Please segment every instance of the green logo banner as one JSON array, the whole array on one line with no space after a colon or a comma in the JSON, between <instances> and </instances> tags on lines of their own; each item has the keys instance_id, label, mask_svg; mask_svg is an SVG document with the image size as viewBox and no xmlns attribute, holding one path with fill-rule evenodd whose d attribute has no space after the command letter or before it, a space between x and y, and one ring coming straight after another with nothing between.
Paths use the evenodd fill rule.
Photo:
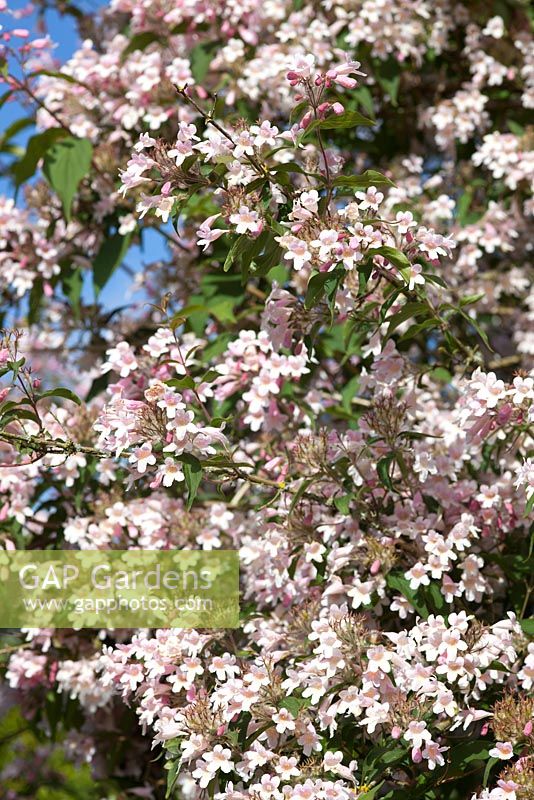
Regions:
<instances>
[{"instance_id":1,"label":"green logo banner","mask_svg":"<svg viewBox=\"0 0 534 800\"><path fill-rule=\"evenodd\" d=\"M186 550L161 551L121 550L0 551L0 628L44 627L61 628L171 628L236 628L239 624L239 560L237 551L198 551Z\"/></svg>"}]
</instances>

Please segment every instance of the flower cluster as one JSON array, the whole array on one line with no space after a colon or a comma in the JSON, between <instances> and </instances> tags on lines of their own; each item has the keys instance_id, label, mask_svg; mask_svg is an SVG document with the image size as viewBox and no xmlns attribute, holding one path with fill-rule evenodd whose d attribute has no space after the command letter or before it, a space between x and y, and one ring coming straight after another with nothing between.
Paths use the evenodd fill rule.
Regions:
<instances>
[{"instance_id":1,"label":"flower cluster","mask_svg":"<svg viewBox=\"0 0 534 800\"><path fill-rule=\"evenodd\" d=\"M0 346L0 551L21 549L238 551L240 560L241 617L238 629L24 630L2 642L5 705L18 706L46 758L53 741L94 780L98 794L201 800L360 800L414 796L530 800L533 789L534 644L531 618L534 487L534 308L529 270L533 135L525 111L533 106L532 44L521 3L503 2L495 9L447 0L330 0L324 3L193 0L113 0L98 18L80 13L81 45L64 65L12 63L12 51L1 74L9 95L34 105L37 129L21 159L8 131L1 142L16 189L26 182L24 197L0 199L0 288L3 331ZM16 796L15 760L8 775L8 800ZM39 793L28 775L25 797ZM141 296L130 305L126 284Z\"/></svg>"}]
</instances>

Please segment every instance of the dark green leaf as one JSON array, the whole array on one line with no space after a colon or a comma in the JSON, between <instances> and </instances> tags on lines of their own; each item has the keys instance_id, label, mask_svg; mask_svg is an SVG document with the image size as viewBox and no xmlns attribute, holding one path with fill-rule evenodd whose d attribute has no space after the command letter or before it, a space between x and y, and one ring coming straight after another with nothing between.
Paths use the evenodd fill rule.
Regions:
<instances>
[{"instance_id":1,"label":"dark green leaf","mask_svg":"<svg viewBox=\"0 0 534 800\"><path fill-rule=\"evenodd\" d=\"M300 711L304 708L310 705L310 700L305 698L299 698L291 695L282 699L280 703L280 707L285 709L289 711L294 718L297 718Z\"/></svg>"},{"instance_id":2,"label":"dark green leaf","mask_svg":"<svg viewBox=\"0 0 534 800\"><path fill-rule=\"evenodd\" d=\"M186 485L188 489L188 496L186 506L188 510L192 507L193 502L195 498L202 479L202 468L201 463L195 456L185 453L178 458L183 464L183 469Z\"/></svg>"},{"instance_id":3,"label":"dark green leaf","mask_svg":"<svg viewBox=\"0 0 534 800\"><path fill-rule=\"evenodd\" d=\"M78 405L81 405L81 401L79 397L74 392L67 388L63 387L58 387L53 389L45 391L39 395L39 399L50 397L58 397L70 400Z\"/></svg>"},{"instance_id":4,"label":"dark green leaf","mask_svg":"<svg viewBox=\"0 0 534 800\"><path fill-rule=\"evenodd\" d=\"M128 55L138 50L144 50L151 44L155 42L162 42L162 36L151 31L144 31L133 36L128 44L121 53L121 61L124 61Z\"/></svg>"},{"instance_id":5,"label":"dark green leaf","mask_svg":"<svg viewBox=\"0 0 534 800\"><path fill-rule=\"evenodd\" d=\"M357 189L365 189L371 186L395 186L394 182L379 172L374 170L366 170L362 175L343 175L336 177L332 183L336 187L347 187Z\"/></svg>"},{"instance_id":6,"label":"dark green leaf","mask_svg":"<svg viewBox=\"0 0 534 800\"><path fill-rule=\"evenodd\" d=\"M389 324L385 339L388 339L392 334L396 328L404 322L412 317L416 317L429 312L423 303L417 302L408 302L397 312L386 320Z\"/></svg>"},{"instance_id":7,"label":"dark green leaf","mask_svg":"<svg viewBox=\"0 0 534 800\"><path fill-rule=\"evenodd\" d=\"M305 136L317 129L324 130L334 130L353 128L360 126L375 126L375 121L363 115L356 111L348 111L348 110L339 115L333 114L324 119L313 120L305 130Z\"/></svg>"},{"instance_id":8,"label":"dark green leaf","mask_svg":"<svg viewBox=\"0 0 534 800\"><path fill-rule=\"evenodd\" d=\"M378 248L369 250L369 255L381 255L387 259L392 264L397 267L405 279L408 280L410 268L410 262L405 254L396 248L384 245Z\"/></svg>"},{"instance_id":9,"label":"dark green leaf","mask_svg":"<svg viewBox=\"0 0 534 800\"><path fill-rule=\"evenodd\" d=\"M33 325L38 321L40 309L44 295L43 288L43 280L39 277L33 283L29 298L28 315L28 321L29 325Z\"/></svg>"},{"instance_id":10,"label":"dark green leaf","mask_svg":"<svg viewBox=\"0 0 534 800\"><path fill-rule=\"evenodd\" d=\"M408 579L401 573L389 573L386 578L386 583L390 588L399 592L407 599L419 615L426 619L429 615L428 607L417 597L417 593L410 587Z\"/></svg>"},{"instance_id":11,"label":"dark green leaf","mask_svg":"<svg viewBox=\"0 0 534 800\"><path fill-rule=\"evenodd\" d=\"M340 269L336 269L329 272L322 272L316 273L310 277L306 291L305 302L305 308L309 309L318 304L325 294L329 294L337 289L337 286L344 274L344 270Z\"/></svg>"},{"instance_id":12,"label":"dark green leaf","mask_svg":"<svg viewBox=\"0 0 534 800\"><path fill-rule=\"evenodd\" d=\"M17 189L24 182L34 175L39 161L51 146L60 139L66 136L66 132L61 128L50 128L30 138L27 144L25 153L20 160L13 165L11 169Z\"/></svg>"},{"instance_id":13,"label":"dark green leaf","mask_svg":"<svg viewBox=\"0 0 534 800\"><path fill-rule=\"evenodd\" d=\"M48 181L61 200L65 217L69 221L71 217L71 211L72 201L80 183L90 170L93 150L91 142L87 139L68 137L54 144L47 150L44 161L43 171Z\"/></svg>"},{"instance_id":14,"label":"dark green leaf","mask_svg":"<svg viewBox=\"0 0 534 800\"><path fill-rule=\"evenodd\" d=\"M171 797L179 775L182 763L182 759L178 759L176 760L167 762L164 768L168 770L167 779L166 791L165 798L167 800Z\"/></svg>"},{"instance_id":15,"label":"dark green leaf","mask_svg":"<svg viewBox=\"0 0 534 800\"><path fill-rule=\"evenodd\" d=\"M75 318L78 318L80 314L80 304L83 285L83 272L81 268L74 268L62 275L61 280L62 289L65 296L69 301L71 309Z\"/></svg>"},{"instance_id":16,"label":"dark green leaf","mask_svg":"<svg viewBox=\"0 0 534 800\"><path fill-rule=\"evenodd\" d=\"M195 45L189 53L191 72L197 84L201 84L204 80L208 72L209 67L214 56L214 52L219 46L218 42L207 43Z\"/></svg>"},{"instance_id":17,"label":"dark green leaf","mask_svg":"<svg viewBox=\"0 0 534 800\"><path fill-rule=\"evenodd\" d=\"M380 481L384 487L391 491L394 491L394 487L390 475L390 467L394 459L394 454L390 453L382 458L377 462L377 471Z\"/></svg>"},{"instance_id":18,"label":"dark green leaf","mask_svg":"<svg viewBox=\"0 0 534 800\"><path fill-rule=\"evenodd\" d=\"M130 244L131 234L124 236L117 233L110 238L105 240L95 258L93 265L93 280L95 296L97 296L105 285L115 270L122 262Z\"/></svg>"}]
</instances>

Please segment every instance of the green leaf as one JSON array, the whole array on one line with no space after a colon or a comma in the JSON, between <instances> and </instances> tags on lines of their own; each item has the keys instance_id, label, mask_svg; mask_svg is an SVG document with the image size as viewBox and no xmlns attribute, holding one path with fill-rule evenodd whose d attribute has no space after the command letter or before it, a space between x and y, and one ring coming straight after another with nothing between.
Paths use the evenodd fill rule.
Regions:
<instances>
[{"instance_id":1,"label":"green leaf","mask_svg":"<svg viewBox=\"0 0 534 800\"><path fill-rule=\"evenodd\" d=\"M423 322L411 325L407 331L401 336L399 340L399 344L413 339L420 333L424 330L426 330L429 328L435 328L439 326L435 319L431 318L423 321Z\"/></svg>"},{"instance_id":2,"label":"green leaf","mask_svg":"<svg viewBox=\"0 0 534 800\"><path fill-rule=\"evenodd\" d=\"M490 344L487 334L480 326L477 320L470 316L459 307L458 312L473 328L482 340L487 348L492 352L494 351Z\"/></svg>"},{"instance_id":3,"label":"green leaf","mask_svg":"<svg viewBox=\"0 0 534 800\"><path fill-rule=\"evenodd\" d=\"M67 388L63 387L58 387L53 389L45 391L39 395L39 399L50 397L58 397L70 400L78 405L81 405L81 401L77 394Z\"/></svg>"},{"instance_id":4,"label":"green leaf","mask_svg":"<svg viewBox=\"0 0 534 800\"><path fill-rule=\"evenodd\" d=\"M518 123L512 120L507 120L507 125L510 131L517 136L522 137L525 133L525 128Z\"/></svg>"},{"instance_id":5,"label":"green leaf","mask_svg":"<svg viewBox=\"0 0 534 800\"><path fill-rule=\"evenodd\" d=\"M390 317L388 317L386 321L390 323L385 337L386 341L392 334L397 327L410 318L419 316L422 314L428 313L428 310L424 304L419 302L408 302L396 313Z\"/></svg>"},{"instance_id":6,"label":"green leaf","mask_svg":"<svg viewBox=\"0 0 534 800\"><path fill-rule=\"evenodd\" d=\"M385 781L381 781L381 782L368 791L358 795L359 800L374 800L377 796L378 793L381 789Z\"/></svg>"},{"instance_id":7,"label":"green leaf","mask_svg":"<svg viewBox=\"0 0 534 800\"><path fill-rule=\"evenodd\" d=\"M334 498L334 504L336 508L339 512L345 516L348 516L350 512L350 503L354 495L350 494L339 496Z\"/></svg>"},{"instance_id":8,"label":"green leaf","mask_svg":"<svg viewBox=\"0 0 534 800\"><path fill-rule=\"evenodd\" d=\"M472 764L478 761L484 761L489 757L488 742L484 740L476 740L478 741L464 743L456 746L451 749L449 754L451 767L454 774L461 774L469 769Z\"/></svg>"},{"instance_id":9,"label":"green leaf","mask_svg":"<svg viewBox=\"0 0 534 800\"><path fill-rule=\"evenodd\" d=\"M185 453L178 458L183 464L183 469L186 485L188 489L188 495L186 507L188 511L192 506L202 479L202 466L200 461L195 456Z\"/></svg>"},{"instance_id":10,"label":"green leaf","mask_svg":"<svg viewBox=\"0 0 534 800\"><path fill-rule=\"evenodd\" d=\"M483 781L483 787L485 788L488 784L491 771L496 764L500 762L500 758L493 757L488 760L484 774Z\"/></svg>"},{"instance_id":11,"label":"green leaf","mask_svg":"<svg viewBox=\"0 0 534 800\"><path fill-rule=\"evenodd\" d=\"M0 137L0 147L4 148L5 145L18 133L26 128L34 125L34 119L30 117L24 117L16 120L6 128Z\"/></svg>"},{"instance_id":12,"label":"green leaf","mask_svg":"<svg viewBox=\"0 0 534 800\"><path fill-rule=\"evenodd\" d=\"M410 262L405 254L396 248L384 245L378 248L374 248L368 251L368 255L381 255L384 257L398 269L406 280L408 280L411 265Z\"/></svg>"},{"instance_id":13,"label":"green leaf","mask_svg":"<svg viewBox=\"0 0 534 800\"><path fill-rule=\"evenodd\" d=\"M28 310L28 324L33 325L38 321L40 309L44 295L43 286L43 281L41 278L37 278L33 284L30 292Z\"/></svg>"},{"instance_id":14,"label":"green leaf","mask_svg":"<svg viewBox=\"0 0 534 800\"><path fill-rule=\"evenodd\" d=\"M11 171L17 188L24 182L34 175L39 161L51 146L60 139L66 136L66 132L61 128L51 128L30 138L27 144L25 152L21 159L12 166Z\"/></svg>"},{"instance_id":15,"label":"green leaf","mask_svg":"<svg viewBox=\"0 0 534 800\"><path fill-rule=\"evenodd\" d=\"M386 772L391 767L399 762L406 756L407 747L393 747L390 745L375 745L368 752L362 766L362 775L365 782L372 780Z\"/></svg>"},{"instance_id":16,"label":"green leaf","mask_svg":"<svg viewBox=\"0 0 534 800\"><path fill-rule=\"evenodd\" d=\"M317 129L334 130L353 128L360 126L375 126L375 121L363 115L356 111L350 111L348 110L339 115L333 114L326 118L312 121L305 130L305 136Z\"/></svg>"},{"instance_id":17,"label":"green leaf","mask_svg":"<svg viewBox=\"0 0 534 800\"><path fill-rule=\"evenodd\" d=\"M343 408L347 411L350 411L353 399L357 391L358 387L360 383L360 375L355 375L346 384L341 391L342 403Z\"/></svg>"},{"instance_id":18,"label":"green leaf","mask_svg":"<svg viewBox=\"0 0 534 800\"><path fill-rule=\"evenodd\" d=\"M105 285L115 270L123 260L130 244L131 234L124 236L117 233L110 238L105 240L101 246L97 254L93 263L93 282L96 297Z\"/></svg>"},{"instance_id":19,"label":"green leaf","mask_svg":"<svg viewBox=\"0 0 534 800\"><path fill-rule=\"evenodd\" d=\"M382 485L390 491L394 491L394 487L390 475L390 466L395 457L393 452L382 458L377 462L377 472Z\"/></svg>"},{"instance_id":20,"label":"green leaf","mask_svg":"<svg viewBox=\"0 0 534 800\"><path fill-rule=\"evenodd\" d=\"M408 579L401 573L389 573L386 578L387 585L392 589L399 592L407 599L419 615L426 619L429 615L428 607L417 597L417 593L410 587Z\"/></svg>"},{"instance_id":21,"label":"green leaf","mask_svg":"<svg viewBox=\"0 0 534 800\"><path fill-rule=\"evenodd\" d=\"M523 632L527 637L534 638L534 618L528 618L526 619L519 620L519 624Z\"/></svg>"},{"instance_id":22,"label":"green leaf","mask_svg":"<svg viewBox=\"0 0 534 800\"><path fill-rule=\"evenodd\" d=\"M218 42L207 43L195 45L189 53L191 72L196 83L201 84L204 80L208 72L215 51L219 46Z\"/></svg>"},{"instance_id":23,"label":"green leaf","mask_svg":"<svg viewBox=\"0 0 534 800\"><path fill-rule=\"evenodd\" d=\"M352 92L352 96L357 100L370 117L373 117L375 113L374 106L373 97L368 87L366 86L361 86Z\"/></svg>"},{"instance_id":24,"label":"green leaf","mask_svg":"<svg viewBox=\"0 0 534 800\"><path fill-rule=\"evenodd\" d=\"M79 318L80 312L80 304L84 278L82 269L78 267L62 274L61 281L63 292L69 301L71 309L75 318Z\"/></svg>"},{"instance_id":25,"label":"green leaf","mask_svg":"<svg viewBox=\"0 0 534 800\"><path fill-rule=\"evenodd\" d=\"M474 294L466 296L460 299L459 303L461 307L462 307L476 303L480 300L484 298L486 294L484 291L480 293Z\"/></svg>"},{"instance_id":26,"label":"green leaf","mask_svg":"<svg viewBox=\"0 0 534 800\"><path fill-rule=\"evenodd\" d=\"M424 588L424 595L425 595L428 607L434 612L439 614L443 614L447 612L449 603L448 605L438 583L431 581L430 585Z\"/></svg>"},{"instance_id":27,"label":"green leaf","mask_svg":"<svg viewBox=\"0 0 534 800\"><path fill-rule=\"evenodd\" d=\"M223 267L223 272L228 272L235 262L239 260L241 256L246 250L251 240L245 235L239 235L237 239L233 243L226 257Z\"/></svg>"},{"instance_id":28,"label":"green leaf","mask_svg":"<svg viewBox=\"0 0 534 800\"><path fill-rule=\"evenodd\" d=\"M378 61L378 65L374 73L380 85L389 96L392 106L396 107L398 104L397 100L400 83L400 73L399 64L392 58L385 61Z\"/></svg>"},{"instance_id":29,"label":"green leaf","mask_svg":"<svg viewBox=\"0 0 534 800\"><path fill-rule=\"evenodd\" d=\"M151 31L144 31L133 36L128 44L122 52L120 58L121 62L125 60L128 55L138 50L144 50L151 44L155 42L161 42L163 41L161 36Z\"/></svg>"},{"instance_id":30,"label":"green leaf","mask_svg":"<svg viewBox=\"0 0 534 800\"><path fill-rule=\"evenodd\" d=\"M172 761L168 761L165 765L165 769L168 770L167 779L166 791L165 798L167 800L171 797L179 775L182 762L182 758Z\"/></svg>"},{"instance_id":31,"label":"green leaf","mask_svg":"<svg viewBox=\"0 0 534 800\"><path fill-rule=\"evenodd\" d=\"M165 384L180 391L181 390L188 389L190 390L195 388L195 381L189 376L185 376L180 379L171 379L166 381Z\"/></svg>"},{"instance_id":32,"label":"green leaf","mask_svg":"<svg viewBox=\"0 0 534 800\"><path fill-rule=\"evenodd\" d=\"M372 170L366 170L362 175L343 175L336 177L332 183L336 187L347 187L357 189L365 189L371 186L395 186L395 183L378 171Z\"/></svg>"},{"instance_id":33,"label":"green leaf","mask_svg":"<svg viewBox=\"0 0 534 800\"><path fill-rule=\"evenodd\" d=\"M316 273L310 277L307 288L304 305L307 310L318 304L325 294L328 294L330 298L333 291L335 300L335 292L339 283L343 276L345 271L338 268L328 272L322 272Z\"/></svg>"},{"instance_id":34,"label":"green leaf","mask_svg":"<svg viewBox=\"0 0 534 800\"><path fill-rule=\"evenodd\" d=\"M299 698L291 695L282 699L280 703L280 707L285 709L289 711L294 718L297 718L300 711L310 705L310 700L305 698Z\"/></svg>"},{"instance_id":35,"label":"green leaf","mask_svg":"<svg viewBox=\"0 0 534 800\"><path fill-rule=\"evenodd\" d=\"M95 378L91 385L91 386L85 399L87 403L92 399L102 392L107 388L109 381L109 373L106 373Z\"/></svg>"},{"instance_id":36,"label":"green leaf","mask_svg":"<svg viewBox=\"0 0 534 800\"><path fill-rule=\"evenodd\" d=\"M0 96L0 108L10 99L13 94L13 90L9 90Z\"/></svg>"},{"instance_id":37,"label":"green leaf","mask_svg":"<svg viewBox=\"0 0 534 800\"><path fill-rule=\"evenodd\" d=\"M93 151L92 143L87 139L68 137L58 142L47 150L44 161L43 172L51 186L61 199L64 213L66 220L70 222L72 201L80 183L90 170Z\"/></svg>"}]
</instances>

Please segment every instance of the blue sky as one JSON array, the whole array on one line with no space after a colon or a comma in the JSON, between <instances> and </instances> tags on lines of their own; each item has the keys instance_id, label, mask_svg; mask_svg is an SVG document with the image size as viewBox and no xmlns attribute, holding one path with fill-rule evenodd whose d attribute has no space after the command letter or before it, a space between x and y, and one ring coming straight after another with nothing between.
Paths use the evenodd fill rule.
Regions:
<instances>
[{"instance_id":1,"label":"blue sky","mask_svg":"<svg viewBox=\"0 0 534 800\"><path fill-rule=\"evenodd\" d=\"M49 33L56 46L53 52L54 58L62 63L70 57L80 44L80 39L77 33L75 21L71 15L60 15L52 10L47 10L44 15ZM147 230L144 235L145 245L145 255L136 247L132 247L128 253L126 260L127 265L136 271L142 270L144 260L153 261L163 257L166 250L159 235ZM100 295L100 302L109 309L128 303L127 291L131 285L131 278L122 270L117 270ZM16 101L4 105L0 110L0 133L10 126L14 121L27 115L27 111ZM11 16L0 13L0 23L7 29L15 27L24 27L34 31L37 23L37 13L15 22ZM85 11L95 13L106 4L96 0L77 0L77 5ZM23 147L34 131L33 127L27 127L11 141ZM9 182L0 177L0 192L13 197L13 189ZM92 300L91 276L87 273L83 296L88 300ZM10 9L21 9L26 3L19 0L8 0Z\"/></svg>"}]
</instances>

